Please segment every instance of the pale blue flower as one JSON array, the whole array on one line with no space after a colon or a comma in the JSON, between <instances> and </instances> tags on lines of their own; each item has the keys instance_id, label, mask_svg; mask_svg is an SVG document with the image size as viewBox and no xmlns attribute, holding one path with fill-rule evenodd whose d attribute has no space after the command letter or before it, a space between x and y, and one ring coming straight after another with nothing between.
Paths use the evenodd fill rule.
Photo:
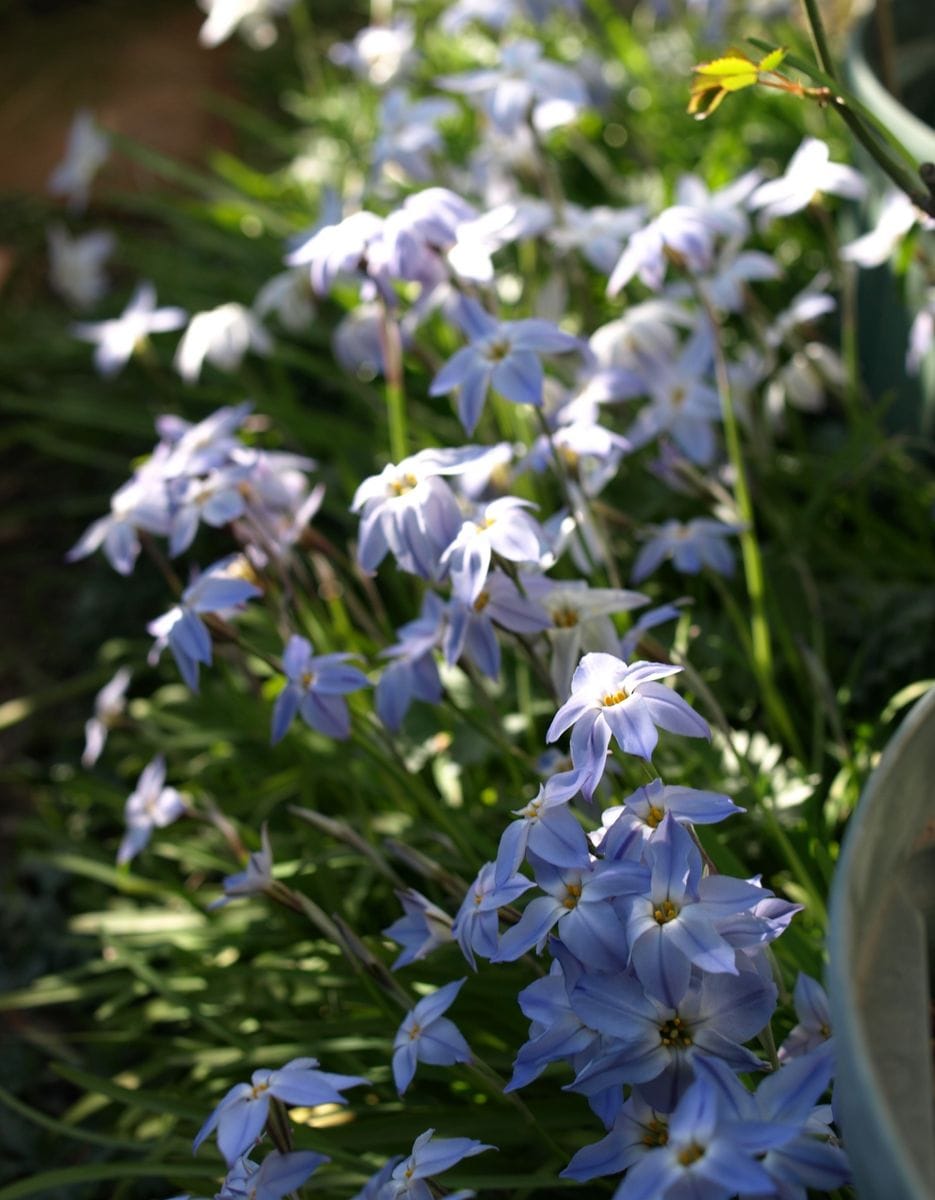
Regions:
<instances>
[{"instance_id":1,"label":"pale blue flower","mask_svg":"<svg viewBox=\"0 0 935 1200\"><path fill-rule=\"evenodd\" d=\"M484 865L467 891L454 921L452 932L470 966L476 971L475 952L483 957L490 958L497 952L499 924L498 908L510 905L534 884L519 873L497 884L495 864L491 862Z\"/></svg>"},{"instance_id":2,"label":"pale blue flower","mask_svg":"<svg viewBox=\"0 0 935 1200\"><path fill-rule=\"evenodd\" d=\"M71 125L64 159L55 168L48 181L48 189L53 195L65 196L70 208L76 211L83 211L87 204L92 181L109 156L110 152L110 138L97 124L91 111L83 108L76 112Z\"/></svg>"},{"instance_id":3,"label":"pale blue flower","mask_svg":"<svg viewBox=\"0 0 935 1200\"><path fill-rule=\"evenodd\" d=\"M113 568L122 575L131 575L141 549L139 531L163 535L168 532L170 517L162 461L155 455L138 469L134 476L117 490L111 498L110 513L92 523L66 555L66 560L72 562L88 556L100 548Z\"/></svg>"},{"instance_id":4,"label":"pale blue flower","mask_svg":"<svg viewBox=\"0 0 935 1200\"><path fill-rule=\"evenodd\" d=\"M446 605L435 593L426 592L419 617L398 629L400 641L380 653L391 660L382 673L375 690L375 708L380 719L389 730L399 730L413 700L420 700L427 703L439 703L443 694L443 688L434 657L434 651L440 648L443 640L446 620Z\"/></svg>"},{"instance_id":5,"label":"pale blue flower","mask_svg":"<svg viewBox=\"0 0 935 1200\"><path fill-rule=\"evenodd\" d=\"M462 514L456 498L442 476L456 475L467 469L486 452L483 447L468 446L459 448L427 449L385 467L379 475L369 477L356 490L350 510L361 515L357 560L365 571L374 571L388 552L392 552L402 570L429 579L439 577L441 556L456 536L462 524Z\"/></svg>"},{"instance_id":6,"label":"pale blue flower","mask_svg":"<svg viewBox=\"0 0 935 1200\"><path fill-rule=\"evenodd\" d=\"M267 824L264 822L261 828L261 846L259 850L250 853L245 870L225 877L222 883L224 895L212 903L209 908L216 909L226 905L231 899L264 893L269 889L273 881L272 871L273 859Z\"/></svg>"},{"instance_id":7,"label":"pale blue flower","mask_svg":"<svg viewBox=\"0 0 935 1200\"><path fill-rule=\"evenodd\" d=\"M536 598L548 581L534 575L524 577L522 593L510 577L496 569L487 578L482 590L471 605L454 598L449 602L448 623L443 642L444 657L452 666L465 654L484 675L494 679L499 676L501 653L496 627L518 634L531 634L540 632L549 626L549 615Z\"/></svg>"},{"instance_id":8,"label":"pale blue flower","mask_svg":"<svg viewBox=\"0 0 935 1200\"><path fill-rule=\"evenodd\" d=\"M200 664L210 665L212 661L212 643L210 633L200 615L221 614L240 607L248 600L262 595L261 589L244 577L250 568L241 555L231 555L205 569L182 594L179 604L147 625L147 630L156 640L149 656L150 664L155 663L167 645L171 651L183 680L192 691L198 691Z\"/></svg>"},{"instance_id":9,"label":"pale blue flower","mask_svg":"<svg viewBox=\"0 0 935 1200\"><path fill-rule=\"evenodd\" d=\"M465 1158L479 1154L496 1147L467 1138L434 1138L434 1129L428 1129L415 1140L410 1155L394 1167L389 1179L376 1195L376 1200L435 1200L437 1193L426 1181L456 1165ZM457 1193L453 1195L465 1196L465 1193Z\"/></svg>"},{"instance_id":10,"label":"pale blue flower","mask_svg":"<svg viewBox=\"0 0 935 1200\"><path fill-rule=\"evenodd\" d=\"M506 136L515 135L530 119L541 134L573 121L588 104L587 90L579 76L571 68L544 58L542 45L532 39L516 39L502 44L500 66L443 77L435 81L444 89L474 97L495 127Z\"/></svg>"},{"instance_id":11,"label":"pale blue flower","mask_svg":"<svg viewBox=\"0 0 935 1200\"><path fill-rule=\"evenodd\" d=\"M337 223L327 225L313 232L306 240L287 255L286 261L289 266L308 267L313 291L319 295L327 295L337 279L349 277L358 278L366 274L366 257L369 246L379 237L383 228L383 218L365 210L350 215Z\"/></svg>"},{"instance_id":12,"label":"pale blue flower","mask_svg":"<svg viewBox=\"0 0 935 1200\"><path fill-rule=\"evenodd\" d=\"M584 653L594 651L614 653L619 642L610 614L631 610L649 601L642 593L622 589L590 588L585 580L564 580L554 582L549 591L537 598L549 614L552 623L548 633L551 649L550 673L557 699L565 699L569 694L574 672Z\"/></svg>"},{"instance_id":13,"label":"pale blue flower","mask_svg":"<svg viewBox=\"0 0 935 1200\"><path fill-rule=\"evenodd\" d=\"M577 771L552 775L539 789L537 796L522 808L513 812L519 819L510 823L501 837L495 862L495 880L500 886L514 875L528 853L553 866L575 869L587 868L589 861L588 843L581 824L566 806L579 789L580 784Z\"/></svg>"},{"instance_id":14,"label":"pale blue flower","mask_svg":"<svg viewBox=\"0 0 935 1200\"><path fill-rule=\"evenodd\" d=\"M602 828L590 834L593 846L607 859L632 858L640 861L646 843L654 836L667 815L683 824L713 824L745 810L735 805L727 795L680 786L664 784L662 780L656 779L645 785L626 798L624 804L605 809L601 815Z\"/></svg>"},{"instance_id":15,"label":"pale blue flower","mask_svg":"<svg viewBox=\"0 0 935 1200\"><path fill-rule=\"evenodd\" d=\"M707 518L696 518L684 523L676 520L666 521L641 549L634 563L632 574L633 581L639 583L649 576L667 559L671 559L675 569L685 574L698 574L704 567L729 578L734 571L734 556L725 539L736 535L742 527Z\"/></svg>"},{"instance_id":16,"label":"pale blue flower","mask_svg":"<svg viewBox=\"0 0 935 1200\"><path fill-rule=\"evenodd\" d=\"M542 407L544 379L541 355L568 352L581 348L580 340L547 321L534 318L517 321L498 321L475 308L473 337L470 344L459 350L442 368L430 385L430 394L434 396L456 392L458 416L467 433L472 434L479 420L488 391L492 388L510 402Z\"/></svg>"},{"instance_id":17,"label":"pale blue flower","mask_svg":"<svg viewBox=\"0 0 935 1200\"><path fill-rule=\"evenodd\" d=\"M861 199L867 192L867 182L854 168L831 162L829 148L823 140L808 137L803 141L789 162L783 175L760 185L753 193L748 202L751 209L760 213L759 222L762 228L776 217L790 215L805 209L818 193L829 193L856 200Z\"/></svg>"},{"instance_id":18,"label":"pale blue flower","mask_svg":"<svg viewBox=\"0 0 935 1200\"><path fill-rule=\"evenodd\" d=\"M301 1057L289 1061L279 1070L260 1069L253 1072L250 1083L239 1083L233 1086L215 1108L196 1136L192 1147L195 1152L208 1136L217 1129L218 1146L226 1161L231 1164L248 1152L261 1135L267 1119L271 1099L275 1098L287 1105L310 1107L321 1104L347 1104L341 1091L370 1082L364 1078L317 1071L318 1062L315 1058Z\"/></svg>"},{"instance_id":19,"label":"pale blue flower","mask_svg":"<svg viewBox=\"0 0 935 1200\"><path fill-rule=\"evenodd\" d=\"M697 1079L683 1094L668 1119L666 1143L658 1143L631 1165L613 1200L728 1200L739 1192L748 1195L774 1195L773 1181L756 1159L757 1154L769 1149L783 1137L781 1132L759 1124L748 1127L725 1118L719 1103L719 1092L706 1076Z\"/></svg>"},{"instance_id":20,"label":"pale blue flower","mask_svg":"<svg viewBox=\"0 0 935 1200\"><path fill-rule=\"evenodd\" d=\"M609 1037L605 1050L580 1070L570 1089L588 1094L624 1083L634 1084L643 1098L657 1109L670 1112L692 1078L695 1058L707 1054L720 1058L735 1072L760 1071L766 1065L742 1045L763 1029L774 1010L777 992L775 985L756 970L742 969L738 975L705 973L694 979L677 1007L667 1005L649 995L638 979L629 974L582 974L569 990L573 1009L586 1024Z\"/></svg>"},{"instance_id":21,"label":"pale blue flower","mask_svg":"<svg viewBox=\"0 0 935 1200\"><path fill-rule=\"evenodd\" d=\"M494 962L514 961L533 948L540 954L553 930L569 952L593 971L612 971L621 969L626 965L627 947L624 926L611 900L641 893L650 880L648 869L636 863L595 861L581 868L557 867L540 860L534 860L536 883L546 894L533 899L526 907L520 920L502 935Z\"/></svg>"},{"instance_id":22,"label":"pale blue flower","mask_svg":"<svg viewBox=\"0 0 935 1200\"><path fill-rule=\"evenodd\" d=\"M832 1042L830 1005L822 985L804 972L799 972L793 994L793 1001L798 1022L780 1046L778 1053L780 1062L787 1062L791 1059L804 1055L821 1046Z\"/></svg>"},{"instance_id":23,"label":"pale blue flower","mask_svg":"<svg viewBox=\"0 0 935 1200\"><path fill-rule=\"evenodd\" d=\"M452 941L452 918L445 912L416 890L410 888L396 891L405 913L382 932L404 948L392 965L393 970L423 959L436 948Z\"/></svg>"},{"instance_id":24,"label":"pale blue flower","mask_svg":"<svg viewBox=\"0 0 935 1200\"><path fill-rule=\"evenodd\" d=\"M555 716L547 733L547 741L554 741L572 725L571 752L575 769L585 769L581 793L589 800L604 771L606 754L612 735L623 751L651 760L658 738L657 727L688 736L710 738L710 730L706 722L677 694L657 681L682 669L676 666L642 661L628 664L612 655L595 652L585 655L574 674L571 695Z\"/></svg>"},{"instance_id":25,"label":"pale blue flower","mask_svg":"<svg viewBox=\"0 0 935 1200\"><path fill-rule=\"evenodd\" d=\"M445 145L436 124L457 115L458 108L453 101L439 97L413 99L400 89L392 89L384 95L380 103L378 131L373 150L373 163L375 171L381 171L391 164L396 165L413 180L425 181L433 177L430 157L440 152Z\"/></svg>"},{"instance_id":26,"label":"pale blue flower","mask_svg":"<svg viewBox=\"0 0 935 1200\"><path fill-rule=\"evenodd\" d=\"M473 604L484 589L493 556L516 563L536 563L541 555L541 538L538 526L527 510L535 506L529 502L513 496L505 496L478 507L471 518L463 523L459 532L442 555L441 564L449 571L454 597L464 604Z\"/></svg>"},{"instance_id":27,"label":"pale blue flower","mask_svg":"<svg viewBox=\"0 0 935 1200\"><path fill-rule=\"evenodd\" d=\"M285 1153L273 1150L259 1166L247 1157L240 1157L230 1168L214 1200L279 1200L300 1188L319 1166L330 1161L329 1157L310 1151L292 1151Z\"/></svg>"},{"instance_id":28,"label":"pale blue flower","mask_svg":"<svg viewBox=\"0 0 935 1200\"><path fill-rule=\"evenodd\" d=\"M125 807L126 832L120 844L117 855L117 865L123 865L131 861L147 844L154 829L163 828L177 820L187 809L186 799L174 788L165 786L166 763L162 755L158 755L142 771L135 789L127 799Z\"/></svg>"},{"instance_id":29,"label":"pale blue flower","mask_svg":"<svg viewBox=\"0 0 935 1200\"><path fill-rule=\"evenodd\" d=\"M452 1021L442 1015L453 1004L466 978L445 985L419 1001L404 1019L395 1036L392 1064L394 1082L400 1096L406 1091L414 1076L418 1061L443 1066L471 1061L471 1051L463 1036Z\"/></svg>"},{"instance_id":30,"label":"pale blue flower","mask_svg":"<svg viewBox=\"0 0 935 1200\"><path fill-rule=\"evenodd\" d=\"M332 737L345 740L350 734L350 718L344 695L370 685L366 676L356 667L347 664L354 656L346 652L315 656L311 642L299 635L291 635L283 655L283 667L287 680L286 686L277 698L272 719L271 743L275 744L282 739L297 712L311 728Z\"/></svg>"},{"instance_id":31,"label":"pale blue flower","mask_svg":"<svg viewBox=\"0 0 935 1200\"><path fill-rule=\"evenodd\" d=\"M95 345L94 360L97 369L105 378L117 374L135 354L143 348L152 334L176 330L186 323L187 313L179 307L156 308L156 290L150 282L143 282L138 286L120 317L99 322L74 324L71 328L73 335Z\"/></svg>"}]
</instances>

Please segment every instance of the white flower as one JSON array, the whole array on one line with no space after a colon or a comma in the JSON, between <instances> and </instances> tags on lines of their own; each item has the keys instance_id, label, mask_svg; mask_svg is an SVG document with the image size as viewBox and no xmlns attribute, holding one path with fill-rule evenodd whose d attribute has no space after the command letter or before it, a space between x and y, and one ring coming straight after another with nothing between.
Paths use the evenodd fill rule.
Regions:
<instances>
[{"instance_id":1,"label":"white flower","mask_svg":"<svg viewBox=\"0 0 935 1200\"><path fill-rule=\"evenodd\" d=\"M360 77L377 87L385 86L393 82L411 62L415 36L413 25L405 20L390 26L370 26L360 31L351 43L337 43L330 49L329 56L336 65L347 67Z\"/></svg>"},{"instance_id":2,"label":"white flower","mask_svg":"<svg viewBox=\"0 0 935 1200\"><path fill-rule=\"evenodd\" d=\"M294 334L304 333L315 317L315 310L308 273L300 270L288 270L279 273L266 282L257 294L253 307L258 317L265 317L272 311L285 329Z\"/></svg>"},{"instance_id":3,"label":"white flower","mask_svg":"<svg viewBox=\"0 0 935 1200\"><path fill-rule=\"evenodd\" d=\"M862 199L867 189L865 181L854 168L830 161L830 153L826 144L818 139L806 138L791 159L783 176L760 185L750 197L749 206L754 211L759 210L761 227L777 216L787 216L805 209L817 193L829 193L852 199Z\"/></svg>"},{"instance_id":4,"label":"white flower","mask_svg":"<svg viewBox=\"0 0 935 1200\"><path fill-rule=\"evenodd\" d=\"M206 359L220 370L230 372L237 369L248 351L264 355L272 350L272 340L252 312L239 303L230 302L216 308L194 314L180 342L175 357L175 366L187 384L197 381L203 364Z\"/></svg>"},{"instance_id":5,"label":"white flower","mask_svg":"<svg viewBox=\"0 0 935 1200\"><path fill-rule=\"evenodd\" d=\"M109 139L96 124L90 111L82 109L76 113L71 126L65 156L49 178L48 189L52 194L66 197L71 208L80 211L86 207L91 182L109 155Z\"/></svg>"},{"instance_id":6,"label":"white flower","mask_svg":"<svg viewBox=\"0 0 935 1200\"><path fill-rule=\"evenodd\" d=\"M102 265L113 251L115 243L113 236L106 231L96 231L72 238L63 226L57 225L48 229L49 277L52 288L73 307L84 309L94 305L105 293L108 288Z\"/></svg>"},{"instance_id":7,"label":"white flower","mask_svg":"<svg viewBox=\"0 0 935 1200\"><path fill-rule=\"evenodd\" d=\"M877 267L888 261L904 236L909 231L920 215L904 192L895 190L888 192L880 208L876 226L866 234L842 246L840 253L842 259L856 263L865 268Z\"/></svg>"},{"instance_id":8,"label":"white flower","mask_svg":"<svg viewBox=\"0 0 935 1200\"><path fill-rule=\"evenodd\" d=\"M137 288L120 317L99 322L79 323L72 326L72 331L76 337L96 344L94 359L98 371L106 377L118 373L129 360L146 342L150 334L175 330L185 324L187 315L183 309L176 307L156 308L156 291L151 283L143 282Z\"/></svg>"},{"instance_id":9,"label":"white flower","mask_svg":"<svg viewBox=\"0 0 935 1200\"><path fill-rule=\"evenodd\" d=\"M294 4L295 0L199 0L200 7L207 13L207 17L199 32L199 40L205 46L214 47L228 39L235 31L240 30L248 42L256 49L262 49L274 44L277 36L272 18L285 12Z\"/></svg>"}]
</instances>

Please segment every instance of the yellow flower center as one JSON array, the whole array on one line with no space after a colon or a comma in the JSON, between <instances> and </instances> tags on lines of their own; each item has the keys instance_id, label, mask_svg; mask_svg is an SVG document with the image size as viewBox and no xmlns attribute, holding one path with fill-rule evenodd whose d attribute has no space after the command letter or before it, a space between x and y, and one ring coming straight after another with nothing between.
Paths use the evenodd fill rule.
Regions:
<instances>
[{"instance_id":1,"label":"yellow flower center","mask_svg":"<svg viewBox=\"0 0 935 1200\"><path fill-rule=\"evenodd\" d=\"M676 1016L661 1025L659 1029L661 1042L665 1046L675 1048L692 1046L692 1036L680 1017Z\"/></svg>"},{"instance_id":2,"label":"yellow flower center","mask_svg":"<svg viewBox=\"0 0 935 1200\"><path fill-rule=\"evenodd\" d=\"M671 921L677 917L679 910L671 901L666 900L659 906L653 909L653 914L654 918L659 925L663 925Z\"/></svg>"},{"instance_id":3,"label":"yellow flower center","mask_svg":"<svg viewBox=\"0 0 935 1200\"><path fill-rule=\"evenodd\" d=\"M486 608L490 600L490 596L489 592L485 590L480 592L473 605L474 611L480 613Z\"/></svg>"},{"instance_id":4,"label":"yellow flower center","mask_svg":"<svg viewBox=\"0 0 935 1200\"><path fill-rule=\"evenodd\" d=\"M668 1139L668 1132L666 1123L658 1118L652 1118L644 1128L646 1131L642 1139L642 1143L648 1147L666 1146Z\"/></svg>"},{"instance_id":5,"label":"yellow flower center","mask_svg":"<svg viewBox=\"0 0 935 1200\"><path fill-rule=\"evenodd\" d=\"M311 687L315 680L315 672L307 671L300 676L300 682L303 688L307 689Z\"/></svg>"},{"instance_id":6,"label":"yellow flower center","mask_svg":"<svg viewBox=\"0 0 935 1200\"><path fill-rule=\"evenodd\" d=\"M607 693L602 697L601 702L602 706L607 707L611 707L623 702L629 698L629 694L624 687L616 691Z\"/></svg>"},{"instance_id":7,"label":"yellow flower center","mask_svg":"<svg viewBox=\"0 0 935 1200\"><path fill-rule=\"evenodd\" d=\"M270 1085L267 1083L260 1083L253 1086L250 1094L252 1099L256 1099L266 1091L268 1090Z\"/></svg>"},{"instance_id":8,"label":"yellow flower center","mask_svg":"<svg viewBox=\"0 0 935 1200\"><path fill-rule=\"evenodd\" d=\"M655 830L661 822L665 814L663 810L655 806L651 805L648 813L645 819L645 823Z\"/></svg>"},{"instance_id":9,"label":"yellow flower center","mask_svg":"<svg viewBox=\"0 0 935 1200\"><path fill-rule=\"evenodd\" d=\"M418 481L415 476L410 473L406 473L392 481L389 486L392 493L397 497L405 494L414 489L417 485Z\"/></svg>"},{"instance_id":10,"label":"yellow flower center","mask_svg":"<svg viewBox=\"0 0 935 1200\"><path fill-rule=\"evenodd\" d=\"M677 1156L680 1164L687 1167L691 1165L704 1156L705 1152L704 1148L693 1142L688 1146L679 1151Z\"/></svg>"},{"instance_id":11,"label":"yellow flower center","mask_svg":"<svg viewBox=\"0 0 935 1200\"><path fill-rule=\"evenodd\" d=\"M505 337L494 341L487 346L485 353L485 357L490 361L497 362L501 361L507 357L512 349L510 343Z\"/></svg>"},{"instance_id":12,"label":"yellow flower center","mask_svg":"<svg viewBox=\"0 0 935 1200\"><path fill-rule=\"evenodd\" d=\"M570 910L576 907L580 899L582 892L582 886L579 882L566 885L566 894L562 902L563 907Z\"/></svg>"},{"instance_id":13,"label":"yellow flower center","mask_svg":"<svg viewBox=\"0 0 935 1200\"><path fill-rule=\"evenodd\" d=\"M578 611L566 606L552 613L554 625L558 628L573 628L578 624L579 618Z\"/></svg>"}]
</instances>

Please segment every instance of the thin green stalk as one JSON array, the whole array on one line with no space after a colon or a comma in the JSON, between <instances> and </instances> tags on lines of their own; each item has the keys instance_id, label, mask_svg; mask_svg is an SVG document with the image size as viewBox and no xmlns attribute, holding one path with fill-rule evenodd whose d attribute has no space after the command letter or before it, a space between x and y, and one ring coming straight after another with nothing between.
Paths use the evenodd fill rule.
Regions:
<instances>
[{"instance_id":1,"label":"thin green stalk","mask_svg":"<svg viewBox=\"0 0 935 1200\"><path fill-rule=\"evenodd\" d=\"M408 432L403 375L402 349L399 326L384 306L380 328L381 347L383 352L385 375L385 394L390 447L390 451L393 462L398 463L408 456Z\"/></svg>"},{"instance_id":2,"label":"thin green stalk","mask_svg":"<svg viewBox=\"0 0 935 1200\"><path fill-rule=\"evenodd\" d=\"M717 388L721 401L722 416L728 455L734 471L734 499L743 527L739 535L746 585L751 608L750 633L753 664L768 714L791 748L801 760L802 754L797 733L775 683L775 670L766 604L765 576L756 533L754 511L741 444L739 425L734 408L727 364L719 338L719 325L715 314L702 290L698 288L698 295L712 328Z\"/></svg>"}]
</instances>

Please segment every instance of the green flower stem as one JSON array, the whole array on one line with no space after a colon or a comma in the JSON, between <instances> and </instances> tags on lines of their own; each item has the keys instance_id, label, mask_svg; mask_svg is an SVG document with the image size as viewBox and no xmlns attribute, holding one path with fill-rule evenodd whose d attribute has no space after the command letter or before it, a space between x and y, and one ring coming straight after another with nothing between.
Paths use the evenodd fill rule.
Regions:
<instances>
[{"instance_id":1,"label":"green flower stem","mask_svg":"<svg viewBox=\"0 0 935 1200\"><path fill-rule=\"evenodd\" d=\"M755 515L742 450L739 427L734 409L726 361L720 341L718 318L700 288L696 290L711 325L714 336L715 368L717 387L720 398L728 455L734 471L734 498L743 527L739 535L746 585L751 607L750 632L753 666L769 717L798 758L803 758L796 730L776 685L771 638L767 613L765 579L755 526Z\"/></svg>"},{"instance_id":2,"label":"green flower stem","mask_svg":"<svg viewBox=\"0 0 935 1200\"><path fill-rule=\"evenodd\" d=\"M402 348L399 326L384 305L380 328L380 337L385 369L385 393L391 458L393 462L397 463L408 456L408 432L403 375Z\"/></svg>"}]
</instances>

